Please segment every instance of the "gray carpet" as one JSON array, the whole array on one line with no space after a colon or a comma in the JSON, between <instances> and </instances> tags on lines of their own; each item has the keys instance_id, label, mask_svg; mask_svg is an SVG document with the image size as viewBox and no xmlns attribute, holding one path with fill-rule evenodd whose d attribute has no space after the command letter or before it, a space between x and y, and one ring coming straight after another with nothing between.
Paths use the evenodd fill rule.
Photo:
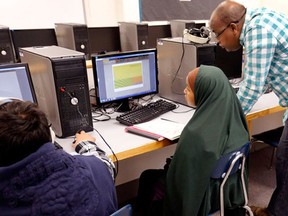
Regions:
<instances>
[{"instance_id":1,"label":"gray carpet","mask_svg":"<svg viewBox=\"0 0 288 216\"><path fill-rule=\"evenodd\" d=\"M262 149L255 151L250 154L250 158L249 187L249 206L253 206L251 205L262 207L266 207L268 204L275 187L276 183L275 172L275 159L271 170L270 167L270 161L273 149L272 147L266 147ZM266 144L261 144L264 145Z\"/></svg>"}]
</instances>

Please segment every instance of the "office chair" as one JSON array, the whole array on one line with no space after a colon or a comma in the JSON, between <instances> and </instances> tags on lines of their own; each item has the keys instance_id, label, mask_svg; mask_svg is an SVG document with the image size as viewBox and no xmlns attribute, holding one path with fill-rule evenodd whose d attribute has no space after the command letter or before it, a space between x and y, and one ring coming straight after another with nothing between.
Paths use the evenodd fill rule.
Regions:
<instances>
[{"instance_id":1,"label":"office chair","mask_svg":"<svg viewBox=\"0 0 288 216\"><path fill-rule=\"evenodd\" d=\"M130 204L128 204L124 206L109 216L132 216L132 205Z\"/></svg>"},{"instance_id":2,"label":"office chair","mask_svg":"<svg viewBox=\"0 0 288 216\"><path fill-rule=\"evenodd\" d=\"M242 189L245 201L243 205L238 207L240 207L246 209L246 214L247 212L250 216L254 216L249 206L248 205L248 199L247 190L245 182L244 175L246 157L248 156L250 148L250 142L249 142L244 145L244 146L237 150L227 154L223 156L218 160L212 173L210 177L213 179L221 180L220 189L220 216L224 216L224 186L229 177L233 174L237 172L241 172L241 181ZM214 215L215 213L214 211L214 213L209 215ZM218 210L217 213L219 212Z\"/></svg>"},{"instance_id":3,"label":"office chair","mask_svg":"<svg viewBox=\"0 0 288 216\"><path fill-rule=\"evenodd\" d=\"M272 167L275 154L276 148L278 147L279 143L283 130L284 126L283 126L270 130L254 135L252 135L251 143L253 144L256 142L260 142L265 143L273 147L272 156L271 154L270 164L269 168L271 169Z\"/></svg>"}]
</instances>

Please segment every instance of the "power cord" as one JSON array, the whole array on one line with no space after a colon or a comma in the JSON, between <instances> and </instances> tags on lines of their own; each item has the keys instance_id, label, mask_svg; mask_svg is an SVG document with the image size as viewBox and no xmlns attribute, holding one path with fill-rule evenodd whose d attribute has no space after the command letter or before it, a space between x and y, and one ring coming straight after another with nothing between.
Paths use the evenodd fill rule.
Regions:
<instances>
[{"instance_id":1,"label":"power cord","mask_svg":"<svg viewBox=\"0 0 288 216\"><path fill-rule=\"evenodd\" d=\"M115 164L116 164L115 168L115 172L114 174L115 178L117 177L119 170L119 162L117 157L115 153L111 147L100 133L100 132L88 123L86 118L84 117L79 108L78 102L75 106L76 106L77 111L82 118L83 119L85 120L86 125L92 129L94 131L98 133L98 134L110 150L112 152L113 156L115 159ZM65 91L63 91L67 93L71 100L75 99L74 98L69 92Z\"/></svg>"},{"instance_id":2,"label":"power cord","mask_svg":"<svg viewBox=\"0 0 288 216\"><path fill-rule=\"evenodd\" d=\"M180 95L184 95L184 94L183 90L182 93L180 93L175 90L174 89L174 83L179 72L182 65L182 63L184 58L185 52L184 39L182 36L182 54L180 59L180 63L179 64L178 69L177 69L172 81L171 86L171 91L175 94Z\"/></svg>"}]
</instances>

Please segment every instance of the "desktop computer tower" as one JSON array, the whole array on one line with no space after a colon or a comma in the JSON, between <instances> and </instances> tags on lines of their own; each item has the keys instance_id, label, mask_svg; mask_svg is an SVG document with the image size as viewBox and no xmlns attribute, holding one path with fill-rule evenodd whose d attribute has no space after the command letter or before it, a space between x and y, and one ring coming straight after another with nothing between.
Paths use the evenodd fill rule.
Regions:
<instances>
[{"instance_id":1,"label":"desktop computer tower","mask_svg":"<svg viewBox=\"0 0 288 216\"><path fill-rule=\"evenodd\" d=\"M129 51L147 49L149 48L148 37L148 24L146 23L125 22L124 22L119 22L119 29L120 37L121 51Z\"/></svg>"},{"instance_id":2,"label":"desktop computer tower","mask_svg":"<svg viewBox=\"0 0 288 216\"><path fill-rule=\"evenodd\" d=\"M0 25L0 64L11 63L15 62L15 53L14 46L13 44L11 35L10 30L8 27Z\"/></svg>"},{"instance_id":3,"label":"desktop computer tower","mask_svg":"<svg viewBox=\"0 0 288 216\"><path fill-rule=\"evenodd\" d=\"M184 29L189 29L196 28L200 29L202 26L206 26L206 22L205 22L202 20L183 20L180 19L176 20L170 20L171 36L174 37L183 37L183 33Z\"/></svg>"},{"instance_id":4,"label":"desktop computer tower","mask_svg":"<svg viewBox=\"0 0 288 216\"><path fill-rule=\"evenodd\" d=\"M189 41L183 38L177 37L179 38L167 38L159 39L157 44L158 62L159 95L163 97L181 104L187 105L184 94L184 90L186 86L186 77L189 72L202 64L209 65L214 65L215 61L215 48L216 44L196 44Z\"/></svg>"},{"instance_id":5,"label":"desktop computer tower","mask_svg":"<svg viewBox=\"0 0 288 216\"><path fill-rule=\"evenodd\" d=\"M219 67L224 73L230 81L232 85L236 82L240 82L242 78L242 48L236 51L228 52L215 43L198 44L190 42L184 38L177 37L179 38L167 38L159 39L157 44L158 62L159 95L163 97L179 103L187 105L186 102L183 91L186 86L186 77L189 72L202 64L209 65L213 65Z\"/></svg>"},{"instance_id":6,"label":"desktop computer tower","mask_svg":"<svg viewBox=\"0 0 288 216\"><path fill-rule=\"evenodd\" d=\"M171 32L171 36L174 38L175 37L183 37L183 33L184 29L191 29L196 27L195 21L191 20L171 20L170 23Z\"/></svg>"},{"instance_id":7,"label":"desktop computer tower","mask_svg":"<svg viewBox=\"0 0 288 216\"><path fill-rule=\"evenodd\" d=\"M52 128L58 137L65 137L74 135L78 130L91 131L92 129L92 117L90 104L86 64L85 58L83 53L57 46L45 46L41 47L33 47L21 48L19 49L21 62L28 62L32 80L36 95L38 105L46 114L49 121L52 125Z\"/></svg>"},{"instance_id":8,"label":"desktop computer tower","mask_svg":"<svg viewBox=\"0 0 288 216\"><path fill-rule=\"evenodd\" d=\"M88 30L87 25L83 24L71 23L55 23L55 32L58 46L74 50L85 53L86 59L90 59L90 54L91 56L90 49L90 45L88 37Z\"/></svg>"}]
</instances>

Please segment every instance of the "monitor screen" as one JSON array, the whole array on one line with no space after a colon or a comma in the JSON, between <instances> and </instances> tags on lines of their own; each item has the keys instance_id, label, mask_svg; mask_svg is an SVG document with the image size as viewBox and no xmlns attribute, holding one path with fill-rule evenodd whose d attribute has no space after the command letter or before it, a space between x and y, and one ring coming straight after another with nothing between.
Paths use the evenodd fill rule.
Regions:
<instances>
[{"instance_id":1,"label":"monitor screen","mask_svg":"<svg viewBox=\"0 0 288 216\"><path fill-rule=\"evenodd\" d=\"M147 49L145 50L141 50L115 53L111 54L99 55L92 56L92 61L95 85L97 106L98 105L115 102L124 102L125 100L137 98L147 95L158 93L158 82L157 75L158 77L157 64L157 56L156 49Z\"/></svg>"},{"instance_id":2,"label":"monitor screen","mask_svg":"<svg viewBox=\"0 0 288 216\"><path fill-rule=\"evenodd\" d=\"M238 79L242 77L242 65L243 55L243 51L242 47L236 51L229 52L227 51L223 48L218 45L217 45L215 49L215 66L216 66L222 69L222 70L229 80L236 79Z\"/></svg>"},{"instance_id":3,"label":"monitor screen","mask_svg":"<svg viewBox=\"0 0 288 216\"><path fill-rule=\"evenodd\" d=\"M34 90L31 79L29 68L27 63L11 63L13 64L8 64L0 65L0 97L10 97L17 98L21 99L25 101L30 101L36 103L36 99Z\"/></svg>"}]
</instances>

